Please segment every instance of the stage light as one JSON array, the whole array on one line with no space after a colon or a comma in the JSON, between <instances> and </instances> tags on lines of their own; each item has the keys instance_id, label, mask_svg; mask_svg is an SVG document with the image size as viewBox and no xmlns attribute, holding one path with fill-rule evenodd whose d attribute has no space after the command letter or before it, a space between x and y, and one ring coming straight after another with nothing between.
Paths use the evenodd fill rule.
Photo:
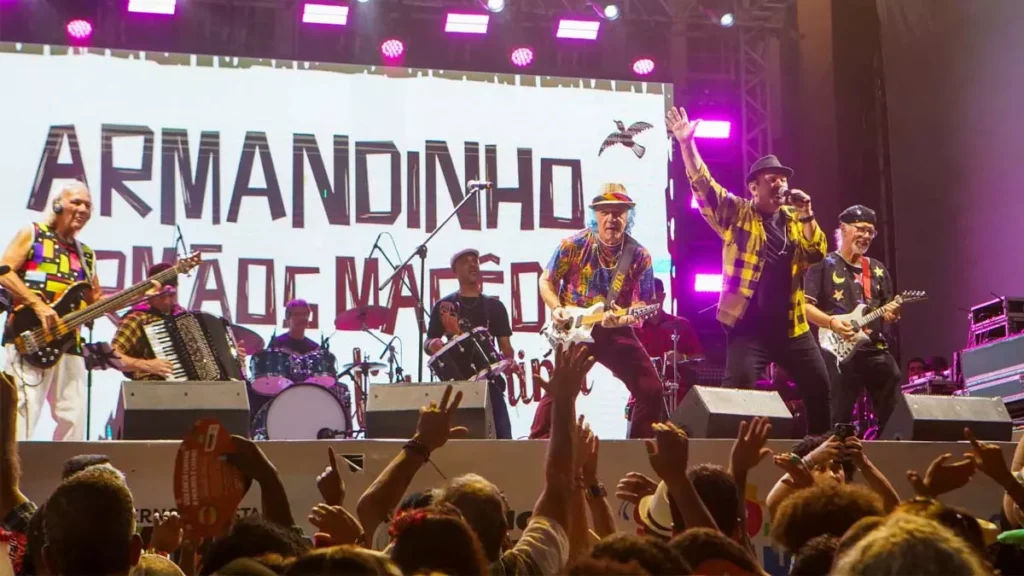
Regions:
<instances>
[{"instance_id":1,"label":"stage light","mask_svg":"<svg viewBox=\"0 0 1024 576\"><path fill-rule=\"evenodd\" d=\"M528 47L520 47L513 50L513 51L510 57L512 64L520 68L524 68L530 65L534 58L534 53L532 49Z\"/></svg>"},{"instance_id":2,"label":"stage light","mask_svg":"<svg viewBox=\"0 0 1024 576\"><path fill-rule=\"evenodd\" d=\"M128 12L156 14L171 15L175 14L176 0L129 0L128 8Z\"/></svg>"},{"instance_id":3,"label":"stage light","mask_svg":"<svg viewBox=\"0 0 1024 576\"><path fill-rule=\"evenodd\" d=\"M302 23L323 24L341 26L347 25L349 10L349 6L306 3L304 7L302 19Z\"/></svg>"},{"instance_id":4,"label":"stage light","mask_svg":"<svg viewBox=\"0 0 1024 576\"><path fill-rule=\"evenodd\" d=\"M619 18L620 14L619 7L615 4L609 4L604 7L603 13L603 17L607 20L615 20Z\"/></svg>"},{"instance_id":5,"label":"stage light","mask_svg":"<svg viewBox=\"0 0 1024 576\"><path fill-rule=\"evenodd\" d=\"M93 31L93 27L89 21L82 19L73 19L66 24L66 31L69 37L75 40L85 40L91 37Z\"/></svg>"},{"instance_id":6,"label":"stage light","mask_svg":"<svg viewBox=\"0 0 1024 576\"><path fill-rule=\"evenodd\" d=\"M731 131L731 122L727 121L707 120L703 120L697 124L694 136L696 138L719 139L728 139Z\"/></svg>"},{"instance_id":7,"label":"stage light","mask_svg":"<svg viewBox=\"0 0 1024 576\"><path fill-rule=\"evenodd\" d=\"M505 7L505 0L480 0L481 5L487 10L491 12L501 12Z\"/></svg>"},{"instance_id":8,"label":"stage light","mask_svg":"<svg viewBox=\"0 0 1024 576\"><path fill-rule=\"evenodd\" d=\"M557 38L592 40L596 40L600 26L600 21L589 21L561 19L556 34Z\"/></svg>"},{"instance_id":9,"label":"stage light","mask_svg":"<svg viewBox=\"0 0 1024 576\"><path fill-rule=\"evenodd\" d=\"M444 32L454 33L486 34L490 16L486 14L472 14L448 13Z\"/></svg>"},{"instance_id":10,"label":"stage light","mask_svg":"<svg viewBox=\"0 0 1024 576\"><path fill-rule=\"evenodd\" d=\"M364 4L368 2L370 0L356 0L360 3L364 3Z\"/></svg>"},{"instance_id":11,"label":"stage light","mask_svg":"<svg viewBox=\"0 0 1024 576\"><path fill-rule=\"evenodd\" d=\"M730 12L726 12L720 16L719 21L720 26L727 28L732 27L735 23L735 18L734 14Z\"/></svg>"},{"instance_id":12,"label":"stage light","mask_svg":"<svg viewBox=\"0 0 1024 576\"><path fill-rule=\"evenodd\" d=\"M636 60L633 64L632 69L635 74L642 76L649 75L654 71L655 67L653 60L646 58Z\"/></svg>"},{"instance_id":13,"label":"stage light","mask_svg":"<svg viewBox=\"0 0 1024 576\"><path fill-rule=\"evenodd\" d=\"M405 48L403 43L397 39L388 39L381 44L380 50L385 59L390 60L394 60L400 58L404 53Z\"/></svg>"},{"instance_id":14,"label":"stage light","mask_svg":"<svg viewBox=\"0 0 1024 576\"><path fill-rule=\"evenodd\" d=\"M723 279L721 274L696 274L695 278L694 291L697 292L721 292Z\"/></svg>"},{"instance_id":15,"label":"stage light","mask_svg":"<svg viewBox=\"0 0 1024 576\"><path fill-rule=\"evenodd\" d=\"M696 197L692 194L691 193L690 206L693 209L699 209L699 206L697 202Z\"/></svg>"}]
</instances>

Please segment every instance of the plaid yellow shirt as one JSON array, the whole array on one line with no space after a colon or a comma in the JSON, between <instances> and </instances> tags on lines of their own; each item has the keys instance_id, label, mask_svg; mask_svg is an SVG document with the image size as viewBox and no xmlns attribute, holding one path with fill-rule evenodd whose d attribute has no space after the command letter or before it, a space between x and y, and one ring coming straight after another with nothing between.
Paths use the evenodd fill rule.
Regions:
<instances>
[{"instance_id":1,"label":"plaid yellow shirt","mask_svg":"<svg viewBox=\"0 0 1024 576\"><path fill-rule=\"evenodd\" d=\"M121 321L113 338L112 347L119 354L138 359L154 359L155 355L145 332L145 326L162 318L158 315L148 311L135 310L126 315ZM143 373L131 373L125 372L126 376L133 380L164 380L164 377Z\"/></svg>"},{"instance_id":2,"label":"plaid yellow shirt","mask_svg":"<svg viewBox=\"0 0 1024 576\"><path fill-rule=\"evenodd\" d=\"M758 216L751 200L741 198L728 192L712 178L706 164L702 164L697 174L689 175L691 187L702 216L723 240L723 283L717 317L720 322L730 327L735 326L745 313L758 285L763 268L766 236L762 220ZM817 223L813 222L814 233L811 240L806 239L793 207L783 206L782 211L787 221L788 239L797 247L793 259L788 334L792 339L809 331L804 308L805 299L803 284L805 271L812 265L822 260L827 251L826 236Z\"/></svg>"}]
</instances>

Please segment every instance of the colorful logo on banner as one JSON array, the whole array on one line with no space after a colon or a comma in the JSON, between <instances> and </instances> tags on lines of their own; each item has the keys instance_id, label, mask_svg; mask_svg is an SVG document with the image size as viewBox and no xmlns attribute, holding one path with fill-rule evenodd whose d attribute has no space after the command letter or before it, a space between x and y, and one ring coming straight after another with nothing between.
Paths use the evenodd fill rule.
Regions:
<instances>
[{"instance_id":1,"label":"colorful logo on banner","mask_svg":"<svg viewBox=\"0 0 1024 576\"><path fill-rule=\"evenodd\" d=\"M174 483L174 495L177 509L185 524L185 531L196 537L213 537L223 535L232 521L246 491L246 487L241 474L235 467L226 461L226 456L232 451L231 438L227 430L214 418L199 420L179 447L175 464Z\"/></svg>"}]
</instances>

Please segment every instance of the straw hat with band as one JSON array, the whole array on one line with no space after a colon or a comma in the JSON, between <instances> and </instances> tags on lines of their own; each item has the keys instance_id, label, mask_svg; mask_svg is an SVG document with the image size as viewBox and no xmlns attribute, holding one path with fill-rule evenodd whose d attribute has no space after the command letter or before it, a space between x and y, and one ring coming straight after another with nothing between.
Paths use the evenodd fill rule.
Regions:
<instances>
[{"instance_id":1,"label":"straw hat with band","mask_svg":"<svg viewBox=\"0 0 1024 576\"><path fill-rule=\"evenodd\" d=\"M624 186L618 183L608 183L603 185L599 194L592 199L589 208L595 209L599 209L603 207L625 207L631 209L635 207L635 203L628 195Z\"/></svg>"}]
</instances>

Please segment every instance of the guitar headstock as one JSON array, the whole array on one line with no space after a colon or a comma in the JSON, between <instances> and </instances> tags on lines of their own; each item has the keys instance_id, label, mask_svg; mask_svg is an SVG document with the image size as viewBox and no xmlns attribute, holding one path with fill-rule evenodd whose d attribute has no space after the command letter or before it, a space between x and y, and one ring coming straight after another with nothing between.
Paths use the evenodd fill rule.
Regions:
<instances>
[{"instance_id":1,"label":"guitar headstock","mask_svg":"<svg viewBox=\"0 0 1024 576\"><path fill-rule=\"evenodd\" d=\"M905 290L899 294L898 298L899 302L903 304L913 302L927 300L927 294L925 291L915 290Z\"/></svg>"},{"instance_id":2,"label":"guitar headstock","mask_svg":"<svg viewBox=\"0 0 1024 576\"><path fill-rule=\"evenodd\" d=\"M202 261L202 252L194 252L191 254L178 260L174 267L177 274L183 274L187 273L199 265Z\"/></svg>"},{"instance_id":3,"label":"guitar headstock","mask_svg":"<svg viewBox=\"0 0 1024 576\"><path fill-rule=\"evenodd\" d=\"M629 309L628 314L639 320L643 320L656 314L661 308L661 304L651 304L653 305L640 306Z\"/></svg>"}]
</instances>

